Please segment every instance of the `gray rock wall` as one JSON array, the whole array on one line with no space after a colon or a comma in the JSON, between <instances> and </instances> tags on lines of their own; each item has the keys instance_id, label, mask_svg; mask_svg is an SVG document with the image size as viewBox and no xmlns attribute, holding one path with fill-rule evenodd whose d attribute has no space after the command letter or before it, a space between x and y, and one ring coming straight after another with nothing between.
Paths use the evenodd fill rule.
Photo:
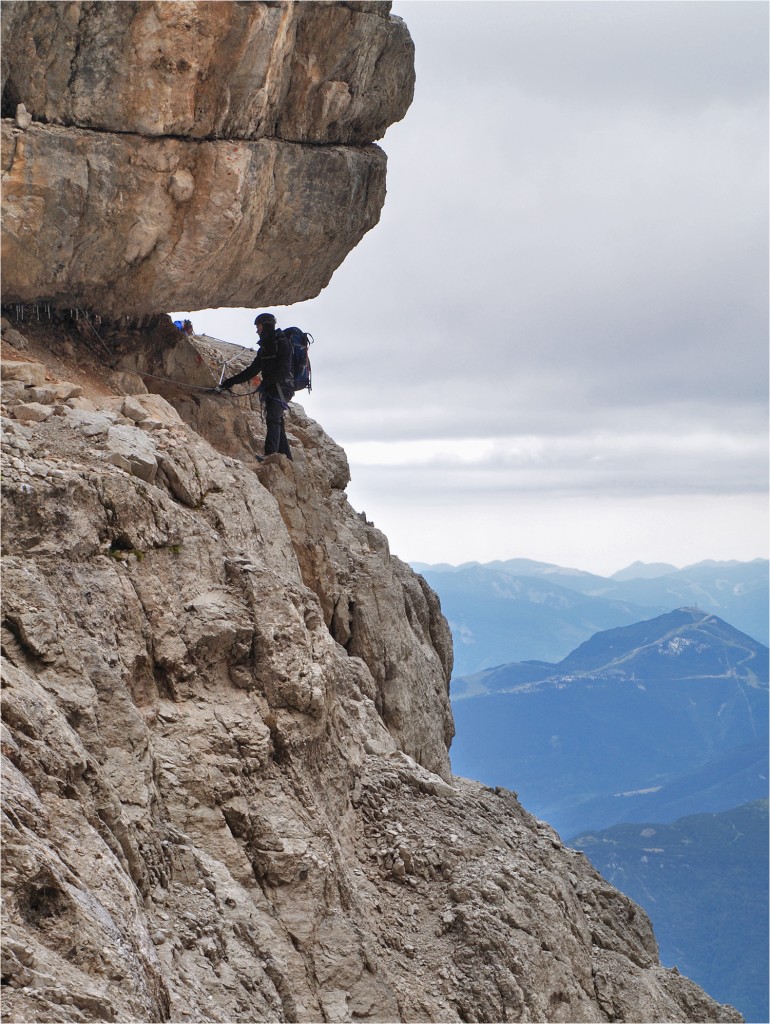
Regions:
<instances>
[{"instance_id":1,"label":"gray rock wall","mask_svg":"<svg viewBox=\"0 0 770 1024\"><path fill-rule=\"evenodd\" d=\"M378 220L385 193L386 156L373 142L408 109L414 86L413 47L404 23L389 15L389 4L104 2L15 2L3 4L2 268L4 302L49 300L62 307L78 304L110 317L192 308L289 304L317 295L351 249Z\"/></svg>"},{"instance_id":2,"label":"gray rock wall","mask_svg":"<svg viewBox=\"0 0 770 1024\"><path fill-rule=\"evenodd\" d=\"M22 102L35 121L109 132L202 139L277 139L299 143L365 145L382 137L389 125L405 116L414 91L413 46L404 22L390 16L390 3L178 2L18 2L3 4L2 81L10 114L15 113L15 103Z\"/></svg>"},{"instance_id":3,"label":"gray rock wall","mask_svg":"<svg viewBox=\"0 0 770 1024\"><path fill-rule=\"evenodd\" d=\"M112 338L123 368L111 377L63 327L5 333L2 394L3 641L3 1005L7 1020L106 1021L724 1021L741 1019L674 971L661 968L648 918L507 793L452 777L446 752L452 729L446 684L451 661L446 622L425 583L389 553L385 537L350 508L343 492L349 475L344 454L293 402L288 425L296 460L254 461L264 428L249 398L234 400L166 386L165 396L147 393L139 371L187 366L187 383L207 385L221 355L199 340L169 347L162 331L131 348Z\"/></svg>"}]
</instances>

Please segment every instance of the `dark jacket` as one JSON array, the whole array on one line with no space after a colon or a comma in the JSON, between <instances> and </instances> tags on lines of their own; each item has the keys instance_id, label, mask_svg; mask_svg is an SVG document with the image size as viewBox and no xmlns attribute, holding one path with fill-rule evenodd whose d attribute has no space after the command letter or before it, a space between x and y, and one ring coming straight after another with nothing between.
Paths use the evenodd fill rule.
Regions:
<instances>
[{"instance_id":1,"label":"dark jacket","mask_svg":"<svg viewBox=\"0 0 770 1024\"><path fill-rule=\"evenodd\" d=\"M293 394L292 353L292 346L290 341L279 328L271 336L261 337L255 360L244 370L221 382L224 389L249 380L258 374L262 376L261 390L270 395L277 396L279 385L284 398L288 401Z\"/></svg>"}]
</instances>

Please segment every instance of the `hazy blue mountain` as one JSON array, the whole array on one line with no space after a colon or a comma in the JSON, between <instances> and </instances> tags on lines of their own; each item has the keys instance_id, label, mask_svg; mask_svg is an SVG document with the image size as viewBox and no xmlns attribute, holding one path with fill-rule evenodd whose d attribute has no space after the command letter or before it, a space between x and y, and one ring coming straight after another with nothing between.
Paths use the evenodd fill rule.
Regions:
<instances>
[{"instance_id":1,"label":"hazy blue mountain","mask_svg":"<svg viewBox=\"0 0 770 1024\"><path fill-rule=\"evenodd\" d=\"M455 660L454 676L469 674L495 664L531 658L556 661L596 632L617 625L629 624L666 609L660 607L642 608L636 604L587 595L562 585L546 576L518 576L486 566L469 566L450 571L420 569L428 584L439 594L442 607L452 630Z\"/></svg>"},{"instance_id":2,"label":"hazy blue mountain","mask_svg":"<svg viewBox=\"0 0 770 1024\"><path fill-rule=\"evenodd\" d=\"M588 593L592 590L613 584L607 577L572 568L566 568L550 563L545 563L523 558L498 560L487 563L470 562L455 566L446 563L432 564L416 562L412 564L413 568L423 575L427 572L438 574L454 574L463 573L469 570L487 570L513 576L544 579L562 586Z\"/></svg>"},{"instance_id":3,"label":"hazy blue mountain","mask_svg":"<svg viewBox=\"0 0 770 1024\"><path fill-rule=\"evenodd\" d=\"M768 561L758 559L748 563L705 561L665 575L652 578L613 580L615 587L609 592L602 590L600 596L645 605L664 605L668 608L690 606L714 613L766 645L768 641Z\"/></svg>"},{"instance_id":4,"label":"hazy blue mountain","mask_svg":"<svg viewBox=\"0 0 770 1024\"><path fill-rule=\"evenodd\" d=\"M605 631L592 637L557 664L534 662L500 666L454 682L453 707L457 732L451 751L454 773L516 790L526 807L565 835L628 821L651 820L669 822L684 814L723 810L767 795L768 718L768 649L715 616L683 608L646 621Z\"/></svg>"},{"instance_id":5,"label":"hazy blue mountain","mask_svg":"<svg viewBox=\"0 0 770 1024\"><path fill-rule=\"evenodd\" d=\"M682 818L670 824L622 824L599 832L582 832L568 844L584 851L602 875L646 909L653 923L663 964L673 966L705 988L716 999L736 1006L748 1022L768 1022L768 803L767 798L716 814L701 814Z\"/></svg>"},{"instance_id":6,"label":"hazy blue mountain","mask_svg":"<svg viewBox=\"0 0 770 1024\"><path fill-rule=\"evenodd\" d=\"M496 664L537 659L556 662L596 631L624 625L687 605L714 613L766 645L768 641L768 561L759 559L751 562L703 562L678 570L664 564L635 563L610 578L525 558L485 563L466 563L459 566L412 563L438 594L454 636L456 678Z\"/></svg>"},{"instance_id":7,"label":"hazy blue mountain","mask_svg":"<svg viewBox=\"0 0 770 1024\"><path fill-rule=\"evenodd\" d=\"M654 578L678 572L676 567L668 563L646 563L637 561L617 572L612 574L610 578L614 580L623 580L643 578Z\"/></svg>"}]
</instances>

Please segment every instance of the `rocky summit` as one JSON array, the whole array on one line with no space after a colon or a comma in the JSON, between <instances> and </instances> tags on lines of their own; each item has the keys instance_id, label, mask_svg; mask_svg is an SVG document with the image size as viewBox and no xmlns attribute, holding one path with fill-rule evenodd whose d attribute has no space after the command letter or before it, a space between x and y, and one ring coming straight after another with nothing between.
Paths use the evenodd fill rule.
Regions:
<instances>
[{"instance_id":1,"label":"rocky summit","mask_svg":"<svg viewBox=\"0 0 770 1024\"><path fill-rule=\"evenodd\" d=\"M386 536L348 504L346 453L293 401L286 422L295 460L275 455L259 461L265 428L252 387L239 388L240 397L209 393L224 367L245 368L252 354L210 338L182 335L157 310L234 303L286 304L321 286L381 203L384 157L368 143L408 107L413 79L409 34L384 3L82 3L3 4L4 170L2 372L3 727L3 1014L9 1022L739 1021L739 1014L661 963L649 919L509 792L452 776L451 637L437 598L422 578L390 553Z\"/></svg>"}]
</instances>

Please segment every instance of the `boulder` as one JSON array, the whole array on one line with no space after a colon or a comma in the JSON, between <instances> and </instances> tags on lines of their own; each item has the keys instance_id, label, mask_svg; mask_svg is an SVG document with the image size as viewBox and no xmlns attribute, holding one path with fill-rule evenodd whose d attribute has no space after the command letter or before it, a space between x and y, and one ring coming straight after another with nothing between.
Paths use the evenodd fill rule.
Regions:
<instances>
[{"instance_id":1,"label":"boulder","mask_svg":"<svg viewBox=\"0 0 770 1024\"><path fill-rule=\"evenodd\" d=\"M88 399L73 399L65 406L62 413L64 421L68 426L78 430L84 437L95 437L101 435L106 435L108 431L115 423L115 418L114 414L98 411Z\"/></svg>"},{"instance_id":2,"label":"boulder","mask_svg":"<svg viewBox=\"0 0 770 1024\"><path fill-rule=\"evenodd\" d=\"M54 385L49 384L32 387L25 386L25 400L45 405L51 405L57 400L57 391Z\"/></svg>"},{"instance_id":3,"label":"boulder","mask_svg":"<svg viewBox=\"0 0 770 1024\"><path fill-rule=\"evenodd\" d=\"M46 368L41 363L33 362L3 360L0 364L0 377L4 381L20 381L27 385L36 386L45 384Z\"/></svg>"},{"instance_id":4,"label":"boulder","mask_svg":"<svg viewBox=\"0 0 770 1024\"><path fill-rule=\"evenodd\" d=\"M44 405L37 402L30 402L17 405L13 407L12 412L15 417L22 422L29 423L46 421L53 413L53 407L49 405Z\"/></svg>"},{"instance_id":5,"label":"boulder","mask_svg":"<svg viewBox=\"0 0 770 1024\"><path fill-rule=\"evenodd\" d=\"M82 396L83 390L82 386L70 382L62 381L53 386L56 401L61 402Z\"/></svg>"},{"instance_id":6,"label":"boulder","mask_svg":"<svg viewBox=\"0 0 770 1024\"><path fill-rule=\"evenodd\" d=\"M128 395L147 394L148 390L142 379L138 374L125 370L117 370L112 373L111 378L111 384L116 391L120 394Z\"/></svg>"},{"instance_id":7,"label":"boulder","mask_svg":"<svg viewBox=\"0 0 770 1024\"><path fill-rule=\"evenodd\" d=\"M2 397L2 403L7 406L16 405L29 400L29 391L23 381L5 380L0 385L0 393Z\"/></svg>"},{"instance_id":8,"label":"boulder","mask_svg":"<svg viewBox=\"0 0 770 1024\"><path fill-rule=\"evenodd\" d=\"M26 351L28 348L28 343L25 337L16 329L8 325L3 330L3 340L15 348L20 351Z\"/></svg>"},{"instance_id":9,"label":"boulder","mask_svg":"<svg viewBox=\"0 0 770 1024\"><path fill-rule=\"evenodd\" d=\"M174 406L159 394L147 394L127 399L122 408L123 414L138 422L150 419L164 426L181 426L183 422ZM127 404L130 400L132 412L127 411Z\"/></svg>"},{"instance_id":10,"label":"boulder","mask_svg":"<svg viewBox=\"0 0 770 1024\"><path fill-rule=\"evenodd\" d=\"M15 117L15 124L22 130L29 128L32 122L32 116L26 109L25 104L21 103L17 105Z\"/></svg>"},{"instance_id":11,"label":"boulder","mask_svg":"<svg viewBox=\"0 0 770 1024\"><path fill-rule=\"evenodd\" d=\"M108 429L106 442L108 462L150 483L154 480L158 467L157 453L155 447L146 434L135 428L117 425Z\"/></svg>"},{"instance_id":12,"label":"boulder","mask_svg":"<svg viewBox=\"0 0 770 1024\"><path fill-rule=\"evenodd\" d=\"M123 415L135 422L139 422L147 417L147 410L141 402L132 397L127 397L121 404L121 411Z\"/></svg>"}]
</instances>

